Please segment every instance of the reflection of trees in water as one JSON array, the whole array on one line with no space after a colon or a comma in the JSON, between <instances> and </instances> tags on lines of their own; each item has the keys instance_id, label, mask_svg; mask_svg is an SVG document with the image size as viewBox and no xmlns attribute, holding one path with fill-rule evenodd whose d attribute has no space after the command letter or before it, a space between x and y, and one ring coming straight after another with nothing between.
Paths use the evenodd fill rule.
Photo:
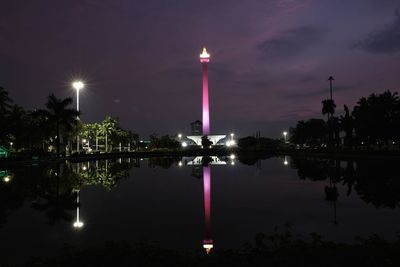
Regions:
<instances>
[{"instance_id":1,"label":"reflection of trees in water","mask_svg":"<svg viewBox=\"0 0 400 267\"><path fill-rule=\"evenodd\" d=\"M329 186L325 186L326 199L329 201L336 201L338 196L336 182L348 186L347 195L350 195L353 189L355 190L360 197L367 203L371 203L377 208L382 207L397 208L400 204L400 181L398 178L397 161L357 159L343 161L328 159L302 158L292 157L292 164L293 168L297 169L298 174L301 179L320 180L324 180L329 179Z\"/></svg>"},{"instance_id":2,"label":"reflection of trees in water","mask_svg":"<svg viewBox=\"0 0 400 267\"><path fill-rule=\"evenodd\" d=\"M0 225L5 223L7 217L11 214L13 210L20 208L26 202L32 202L31 208L43 212L47 216L49 224L53 225L60 221L71 221L73 217L72 212L76 207L76 194L75 189L80 189L86 186L95 185L101 185L108 189L112 189L118 182L122 178L129 176L129 171L136 161L128 159L123 161L108 160L94 162L74 163L72 164L68 162L62 164L24 168L20 168L15 170L11 170L13 177L9 183L0 182Z\"/></svg>"},{"instance_id":3,"label":"reflection of trees in water","mask_svg":"<svg viewBox=\"0 0 400 267\"><path fill-rule=\"evenodd\" d=\"M73 191L73 188L76 177L69 166L59 164L54 168L49 168L38 184L35 191L36 197L32 205L34 209L45 213L49 224L53 225L60 221L71 221L73 216L69 213L76 207L76 195Z\"/></svg>"},{"instance_id":4,"label":"reflection of trees in water","mask_svg":"<svg viewBox=\"0 0 400 267\"><path fill-rule=\"evenodd\" d=\"M78 187L93 185L100 185L108 189L111 189L117 185L120 179L125 178L129 176L129 171L132 167L132 162L126 161L105 160L101 161L96 161L90 162L76 163L76 172L79 177L81 185Z\"/></svg>"}]
</instances>

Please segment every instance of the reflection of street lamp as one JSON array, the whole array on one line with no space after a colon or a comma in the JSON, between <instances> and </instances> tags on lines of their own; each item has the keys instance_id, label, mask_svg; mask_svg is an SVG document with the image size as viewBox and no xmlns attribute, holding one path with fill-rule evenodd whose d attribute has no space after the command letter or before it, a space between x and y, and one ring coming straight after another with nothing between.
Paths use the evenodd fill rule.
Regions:
<instances>
[{"instance_id":1,"label":"reflection of street lamp","mask_svg":"<svg viewBox=\"0 0 400 267\"><path fill-rule=\"evenodd\" d=\"M79 198L80 190L78 190L77 193L77 199L76 216L76 220L73 224L73 227L77 229L83 228L84 224L81 220L80 222L79 212L79 208L80 202Z\"/></svg>"},{"instance_id":2,"label":"reflection of street lamp","mask_svg":"<svg viewBox=\"0 0 400 267\"><path fill-rule=\"evenodd\" d=\"M76 90L77 94L77 108L76 108L79 113L79 91L84 88L84 83L81 81L75 81L72 83L72 87ZM79 152L80 145L79 142L79 133L77 136L77 152ZM79 120L79 115L77 119Z\"/></svg>"},{"instance_id":3,"label":"reflection of street lamp","mask_svg":"<svg viewBox=\"0 0 400 267\"><path fill-rule=\"evenodd\" d=\"M288 134L285 130L283 133L284 139L285 144L287 141L287 134Z\"/></svg>"}]
</instances>

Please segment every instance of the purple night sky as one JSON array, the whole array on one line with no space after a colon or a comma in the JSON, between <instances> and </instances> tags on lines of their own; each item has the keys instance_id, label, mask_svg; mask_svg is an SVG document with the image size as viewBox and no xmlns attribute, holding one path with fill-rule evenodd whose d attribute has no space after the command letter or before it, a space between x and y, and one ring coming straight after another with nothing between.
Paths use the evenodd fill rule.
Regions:
<instances>
[{"instance_id":1,"label":"purple night sky","mask_svg":"<svg viewBox=\"0 0 400 267\"><path fill-rule=\"evenodd\" d=\"M81 94L82 121L87 122L101 120L108 114L119 117L123 127L146 136L151 133L168 134L189 131L189 123L201 117L201 66L198 57L204 44L212 56L209 71L211 118L211 129L214 134L236 132L241 135L248 135L260 130L263 135L277 136L298 120L321 116L321 100L328 97L329 89L328 76L334 75L334 97L340 113L345 103L352 107L360 97L386 90L398 91L400 79L400 0L224 0L149 0L143 1L121 0L73 0L65 1L43 0L1 0L0 11L0 83L17 103L29 109L43 107L46 96L52 92L61 97L75 95L69 84L76 77L81 77L89 84Z\"/></svg>"}]
</instances>

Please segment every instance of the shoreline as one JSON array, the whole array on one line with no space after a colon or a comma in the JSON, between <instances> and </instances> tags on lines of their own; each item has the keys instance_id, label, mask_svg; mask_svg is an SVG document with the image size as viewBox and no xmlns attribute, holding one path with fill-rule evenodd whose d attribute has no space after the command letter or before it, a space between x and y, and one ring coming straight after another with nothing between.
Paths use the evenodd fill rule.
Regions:
<instances>
[{"instance_id":1,"label":"shoreline","mask_svg":"<svg viewBox=\"0 0 400 267\"><path fill-rule=\"evenodd\" d=\"M291 156L306 157L325 158L346 159L350 158L363 159L400 160L400 151L384 151L362 150L353 151L345 150L300 150L286 149L269 150L233 149L224 149L219 148L213 149L202 150L198 149L170 151L165 150L155 151L143 151L121 152L94 154L87 154L62 157L48 157L39 158L18 157L0 158L0 167L31 165L36 165L56 163L67 161L77 162L121 158L140 158L163 157L220 156L227 156L233 153L243 157L256 157L265 158L265 156Z\"/></svg>"}]
</instances>

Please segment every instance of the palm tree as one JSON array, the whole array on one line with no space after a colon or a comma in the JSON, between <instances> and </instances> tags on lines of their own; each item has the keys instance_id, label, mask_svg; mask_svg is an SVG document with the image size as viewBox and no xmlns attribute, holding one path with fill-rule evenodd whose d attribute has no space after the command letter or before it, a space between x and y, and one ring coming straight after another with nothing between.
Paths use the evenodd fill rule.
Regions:
<instances>
[{"instance_id":1,"label":"palm tree","mask_svg":"<svg viewBox=\"0 0 400 267\"><path fill-rule=\"evenodd\" d=\"M329 144L332 144L333 142L333 132L331 118L332 118L334 113L335 113L336 104L335 104L334 100L330 99L326 99L322 101L323 106L322 109L322 113L323 115L327 115L328 119L327 119L329 134Z\"/></svg>"},{"instance_id":2,"label":"palm tree","mask_svg":"<svg viewBox=\"0 0 400 267\"><path fill-rule=\"evenodd\" d=\"M54 94L50 94L47 99L48 99L46 104L47 110L39 110L35 113L45 116L50 124L54 127L56 131L57 147L57 156L60 156L61 135L68 136L72 131L78 127L79 121L78 117L80 113L74 109L67 108L73 103L72 98L58 99Z\"/></svg>"},{"instance_id":3,"label":"palm tree","mask_svg":"<svg viewBox=\"0 0 400 267\"><path fill-rule=\"evenodd\" d=\"M0 86L0 112L1 114L5 114L11 109L13 101L9 98L8 93L4 88Z\"/></svg>"},{"instance_id":4,"label":"palm tree","mask_svg":"<svg viewBox=\"0 0 400 267\"><path fill-rule=\"evenodd\" d=\"M100 127L99 132L101 135L105 136L105 152L108 152L108 137L112 135L115 131L117 123L118 122L114 119L108 116L107 116L105 120L101 123Z\"/></svg>"},{"instance_id":5,"label":"palm tree","mask_svg":"<svg viewBox=\"0 0 400 267\"><path fill-rule=\"evenodd\" d=\"M354 119L350 113L348 108L346 104L345 106L344 104L345 116L340 116L340 123L341 127L345 132L345 140L344 144L347 146L351 146L352 145L354 124Z\"/></svg>"}]
</instances>

